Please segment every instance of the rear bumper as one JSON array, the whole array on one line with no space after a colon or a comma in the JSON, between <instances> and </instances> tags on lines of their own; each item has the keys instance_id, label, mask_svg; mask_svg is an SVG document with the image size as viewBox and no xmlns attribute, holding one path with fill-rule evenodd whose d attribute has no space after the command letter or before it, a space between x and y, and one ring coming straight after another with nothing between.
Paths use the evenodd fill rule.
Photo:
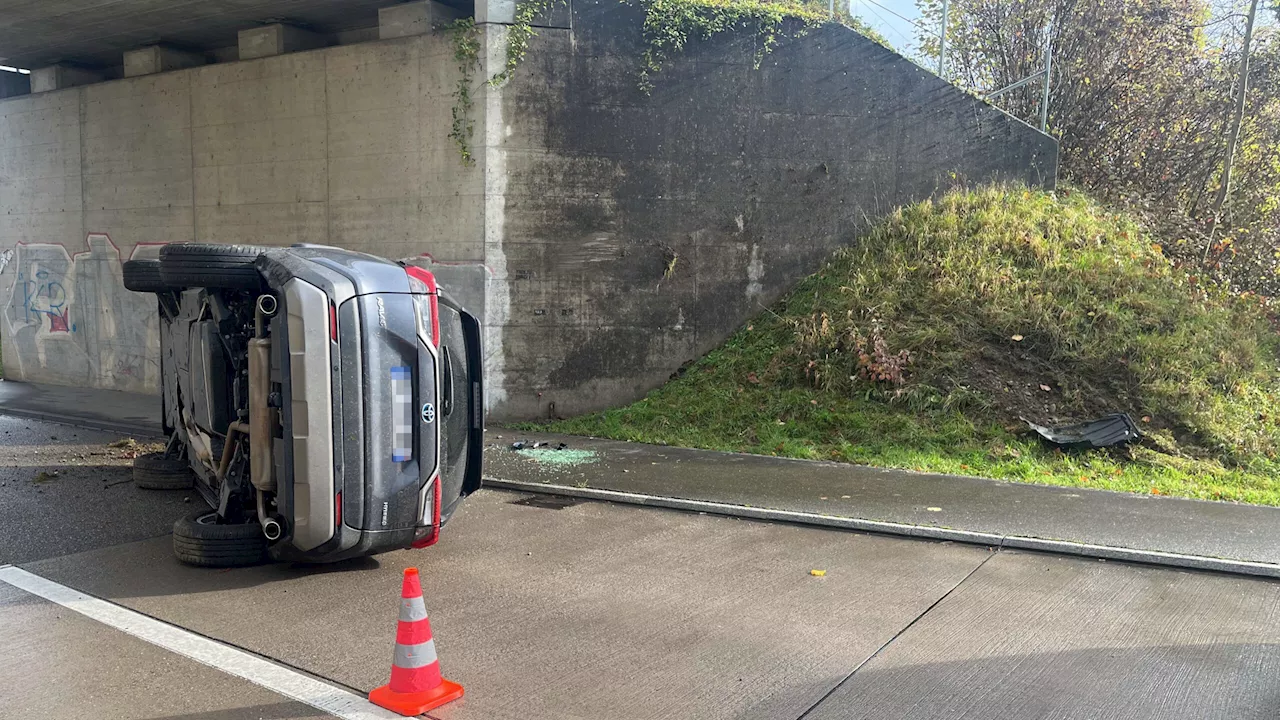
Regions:
<instances>
[{"instance_id":1,"label":"rear bumper","mask_svg":"<svg viewBox=\"0 0 1280 720\"><path fill-rule=\"evenodd\" d=\"M290 430L286 435L292 461L292 516L290 526L291 542L302 552L313 550L332 539L335 533L335 433L333 409L334 388L331 367L331 342L328 331L330 299L324 291L300 279L293 279L285 284L288 362L290 385Z\"/></svg>"},{"instance_id":2,"label":"rear bumper","mask_svg":"<svg viewBox=\"0 0 1280 720\"><path fill-rule=\"evenodd\" d=\"M272 560L283 562L297 562L322 564L342 561L360 557L409 548L414 538L414 530L374 531L357 530L348 526L341 526L336 529L334 538L322 548L305 551L299 549L291 543L281 542L270 547L269 554Z\"/></svg>"}]
</instances>

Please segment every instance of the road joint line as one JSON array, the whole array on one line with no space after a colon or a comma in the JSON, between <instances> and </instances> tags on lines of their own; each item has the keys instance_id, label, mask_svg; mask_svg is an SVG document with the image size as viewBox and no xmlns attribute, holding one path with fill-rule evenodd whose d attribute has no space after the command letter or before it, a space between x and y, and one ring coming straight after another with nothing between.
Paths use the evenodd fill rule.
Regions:
<instances>
[{"instance_id":1,"label":"road joint line","mask_svg":"<svg viewBox=\"0 0 1280 720\"><path fill-rule=\"evenodd\" d=\"M989 561L1000 552L1000 548L994 548L983 559L952 587L936 599L927 607L886 641L870 655L865 658L838 683L796 718L803 720L824 703L860 671L864 667L871 662L949 597L979 571Z\"/></svg>"}]
</instances>

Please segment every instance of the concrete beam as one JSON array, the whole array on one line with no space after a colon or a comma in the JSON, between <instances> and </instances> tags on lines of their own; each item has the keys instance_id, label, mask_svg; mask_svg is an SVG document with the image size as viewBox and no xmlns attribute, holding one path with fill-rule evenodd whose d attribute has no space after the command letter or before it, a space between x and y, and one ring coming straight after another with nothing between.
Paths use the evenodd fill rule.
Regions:
<instances>
[{"instance_id":1,"label":"concrete beam","mask_svg":"<svg viewBox=\"0 0 1280 720\"><path fill-rule=\"evenodd\" d=\"M515 8L516 4L515 0L475 0L475 20L477 24L491 23L506 24L510 25L514 23Z\"/></svg>"},{"instance_id":2,"label":"concrete beam","mask_svg":"<svg viewBox=\"0 0 1280 720\"><path fill-rule=\"evenodd\" d=\"M159 45L153 45L125 52L123 60L123 73L125 77L133 77L189 68L205 64L208 60L204 55L179 50Z\"/></svg>"},{"instance_id":3,"label":"concrete beam","mask_svg":"<svg viewBox=\"0 0 1280 720\"><path fill-rule=\"evenodd\" d=\"M293 26L278 23L240 31L238 35L240 61L319 48L328 44L324 36Z\"/></svg>"},{"instance_id":4,"label":"concrete beam","mask_svg":"<svg viewBox=\"0 0 1280 720\"><path fill-rule=\"evenodd\" d=\"M379 22L378 33L379 39L388 39L425 34L431 32L433 28L450 22L462 15L461 11L432 0L420 0L379 9Z\"/></svg>"},{"instance_id":5,"label":"concrete beam","mask_svg":"<svg viewBox=\"0 0 1280 720\"><path fill-rule=\"evenodd\" d=\"M105 79L101 73L92 70L66 65L58 64L32 70L30 77L31 92L36 93L44 92L99 82Z\"/></svg>"},{"instance_id":6,"label":"concrete beam","mask_svg":"<svg viewBox=\"0 0 1280 720\"><path fill-rule=\"evenodd\" d=\"M6 71L0 71L0 98L4 98L27 94L31 92L31 84L29 75Z\"/></svg>"}]
</instances>

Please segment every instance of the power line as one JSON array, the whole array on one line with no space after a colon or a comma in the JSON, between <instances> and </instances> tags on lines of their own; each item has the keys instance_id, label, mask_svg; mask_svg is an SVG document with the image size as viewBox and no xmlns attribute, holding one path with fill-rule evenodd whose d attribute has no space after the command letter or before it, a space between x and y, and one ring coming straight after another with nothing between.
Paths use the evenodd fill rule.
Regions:
<instances>
[{"instance_id":1,"label":"power line","mask_svg":"<svg viewBox=\"0 0 1280 720\"><path fill-rule=\"evenodd\" d=\"M865 3L879 7L894 16L931 34L937 34L937 29L929 28L881 4L875 0L861 0Z\"/></svg>"},{"instance_id":2,"label":"power line","mask_svg":"<svg viewBox=\"0 0 1280 720\"><path fill-rule=\"evenodd\" d=\"M903 39L904 42L909 45L911 43L912 39L900 29L891 23L882 15L873 8L869 7L868 10L883 23L884 27L891 30Z\"/></svg>"}]
</instances>

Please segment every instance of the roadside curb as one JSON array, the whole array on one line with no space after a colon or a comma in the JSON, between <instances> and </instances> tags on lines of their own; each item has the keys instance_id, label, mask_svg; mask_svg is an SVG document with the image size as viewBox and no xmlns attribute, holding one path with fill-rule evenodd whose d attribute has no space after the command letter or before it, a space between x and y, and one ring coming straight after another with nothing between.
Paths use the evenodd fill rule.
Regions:
<instances>
[{"instance_id":1,"label":"roadside curb","mask_svg":"<svg viewBox=\"0 0 1280 720\"><path fill-rule=\"evenodd\" d=\"M1014 535L1008 535L775 509L594 488L513 481L484 477L483 486L488 488L572 497L749 519L771 521L930 540L948 541L991 547L1027 550L1095 559L1119 561L1183 569L1210 571L1252 577L1280 578L1280 565L1275 564L1100 545Z\"/></svg>"}]
</instances>

